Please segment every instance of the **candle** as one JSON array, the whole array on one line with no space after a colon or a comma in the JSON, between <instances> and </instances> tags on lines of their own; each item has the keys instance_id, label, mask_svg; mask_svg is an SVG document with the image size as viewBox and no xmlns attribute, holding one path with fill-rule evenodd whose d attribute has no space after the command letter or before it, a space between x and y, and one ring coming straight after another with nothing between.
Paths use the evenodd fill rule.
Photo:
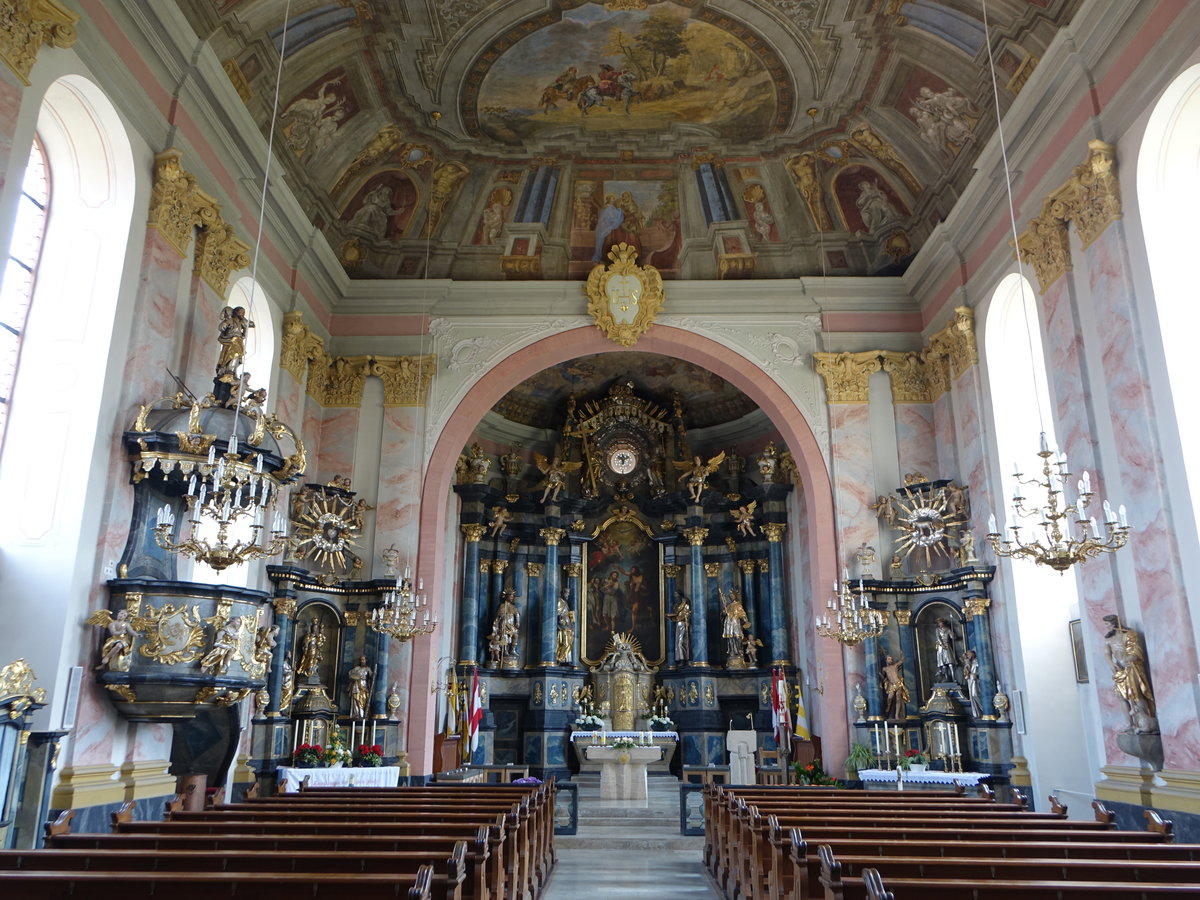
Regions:
<instances>
[{"instance_id":1,"label":"candle","mask_svg":"<svg viewBox=\"0 0 1200 900\"><path fill-rule=\"evenodd\" d=\"M1041 432L1040 437L1040 452L1049 452L1048 442L1046 436L1045 432Z\"/></svg>"},{"instance_id":2,"label":"candle","mask_svg":"<svg viewBox=\"0 0 1200 900\"><path fill-rule=\"evenodd\" d=\"M989 515L989 534L998 534L997 520L994 513Z\"/></svg>"},{"instance_id":3,"label":"candle","mask_svg":"<svg viewBox=\"0 0 1200 900\"><path fill-rule=\"evenodd\" d=\"M1126 508L1123 504L1118 507L1119 524L1123 528L1127 528Z\"/></svg>"}]
</instances>

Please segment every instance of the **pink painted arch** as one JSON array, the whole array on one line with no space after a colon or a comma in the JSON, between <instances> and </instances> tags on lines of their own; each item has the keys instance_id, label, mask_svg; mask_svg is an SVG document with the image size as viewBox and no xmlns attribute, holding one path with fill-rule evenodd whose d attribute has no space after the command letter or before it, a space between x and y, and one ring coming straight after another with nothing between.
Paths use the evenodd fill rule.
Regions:
<instances>
[{"instance_id":1,"label":"pink painted arch","mask_svg":"<svg viewBox=\"0 0 1200 900\"><path fill-rule=\"evenodd\" d=\"M757 365L707 337L683 329L659 325L638 341L637 349L686 360L720 375L755 401L777 427L795 459L807 493L805 530L811 541L810 556L813 564L807 576L810 597L823 597L821 587L836 579L836 567L831 486L820 448L802 413L783 389ZM447 495L452 482L455 461L482 418L511 388L548 367L584 355L622 350L589 325L548 337L519 350L496 365L467 392L438 437L421 492L418 569L433 585L453 583L446 569ZM430 687L434 669L430 641L414 642L407 738L408 757L414 775L431 773L434 708ZM840 645L820 640L816 664L823 673L827 688L818 700L826 752L849 744L844 670ZM797 528L789 529L788 540L797 541ZM444 592L433 591L440 603Z\"/></svg>"}]
</instances>

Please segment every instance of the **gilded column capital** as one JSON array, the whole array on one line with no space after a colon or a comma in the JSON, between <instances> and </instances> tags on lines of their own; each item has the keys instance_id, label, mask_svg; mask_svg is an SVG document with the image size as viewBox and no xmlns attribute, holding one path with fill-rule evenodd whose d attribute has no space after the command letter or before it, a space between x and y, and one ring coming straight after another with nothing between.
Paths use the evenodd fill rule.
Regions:
<instances>
[{"instance_id":1,"label":"gilded column capital","mask_svg":"<svg viewBox=\"0 0 1200 900\"><path fill-rule=\"evenodd\" d=\"M744 576L750 576L756 571L756 561L747 559L737 560L738 567Z\"/></svg>"},{"instance_id":2,"label":"gilded column capital","mask_svg":"<svg viewBox=\"0 0 1200 900\"><path fill-rule=\"evenodd\" d=\"M714 562L707 562L703 564L706 577L715 578L720 574L721 567L720 563Z\"/></svg>"},{"instance_id":3,"label":"gilded column capital","mask_svg":"<svg viewBox=\"0 0 1200 900\"><path fill-rule=\"evenodd\" d=\"M346 611L344 614L345 624L350 627L358 627L362 621L362 615L361 611Z\"/></svg>"},{"instance_id":4,"label":"gilded column capital","mask_svg":"<svg viewBox=\"0 0 1200 900\"><path fill-rule=\"evenodd\" d=\"M155 229L182 258L186 256L192 237L192 230L195 224L193 212L196 180L182 165L182 151L177 148L170 148L154 156L154 177L147 226Z\"/></svg>"},{"instance_id":5,"label":"gilded column capital","mask_svg":"<svg viewBox=\"0 0 1200 900\"><path fill-rule=\"evenodd\" d=\"M526 572L529 577L541 577L543 573L544 563L538 562L526 562Z\"/></svg>"},{"instance_id":6,"label":"gilded column capital","mask_svg":"<svg viewBox=\"0 0 1200 900\"><path fill-rule=\"evenodd\" d=\"M985 616L991 604L990 598L986 597L970 597L965 600L965 614L967 619L970 620L977 616Z\"/></svg>"},{"instance_id":7,"label":"gilded column capital","mask_svg":"<svg viewBox=\"0 0 1200 900\"><path fill-rule=\"evenodd\" d=\"M770 568L769 559L764 558L757 560L758 572L761 574L769 574Z\"/></svg>"},{"instance_id":8,"label":"gilded column capital","mask_svg":"<svg viewBox=\"0 0 1200 900\"><path fill-rule=\"evenodd\" d=\"M302 382L310 361L327 358L321 338L314 334L304 322L300 311L286 313L283 321L280 363L281 369L290 373L297 382Z\"/></svg>"},{"instance_id":9,"label":"gilded column capital","mask_svg":"<svg viewBox=\"0 0 1200 900\"><path fill-rule=\"evenodd\" d=\"M275 612L277 616L294 617L296 613L297 601L295 598L275 598L272 603Z\"/></svg>"},{"instance_id":10,"label":"gilded column capital","mask_svg":"<svg viewBox=\"0 0 1200 900\"><path fill-rule=\"evenodd\" d=\"M912 614L910 610L895 610L894 613L898 624L906 626L910 624Z\"/></svg>"},{"instance_id":11,"label":"gilded column capital","mask_svg":"<svg viewBox=\"0 0 1200 900\"><path fill-rule=\"evenodd\" d=\"M322 397L316 398L325 408L357 408L361 406L364 382L370 368L370 357L364 356L337 357L332 360L322 380L323 386Z\"/></svg>"},{"instance_id":12,"label":"gilded column capital","mask_svg":"<svg viewBox=\"0 0 1200 900\"><path fill-rule=\"evenodd\" d=\"M548 546L557 546L566 534L566 529L555 527L539 528L539 536L545 541Z\"/></svg>"},{"instance_id":13,"label":"gilded column capital","mask_svg":"<svg viewBox=\"0 0 1200 900\"><path fill-rule=\"evenodd\" d=\"M703 546L704 541L708 534L707 528L697 526L684 529L683 533L690 546Z\"/></svg>"},{"instance_id":14,"label":"gilded column capital","mask_svg":"<svg viewBox=\"0 0 1200 900\"><path fill-rule=\"evenodd\" d=\"M762 530L770 543L776 543L782 541L785 532L787 528L787 523L766 523L762 525Z\"/></svg>"},{"instance_id":15,"label":"gilded column capital","mask_svg":"<svg viewBox=\"0 0 1200 900\"><path fill-rule=\"evenodd\" d=\"M47 45L57 48L68 48L74 45L77 38L76 26L79 16L57 0L0 0L0 57L27 87L30 83L28 77L36 61L37 55L42 46Z\"/></svg>"},{"instance_id":16,"label":"gilded column capital","mask_svg":"<svg viewBox=\"0 0 1200 900\"><path fill-rule=\"evenodd\" d=\"M814 353L815 369L825 382L828 402L840 404L863 404L869 401L869 376L881 368L879 351L863 351L865 352Z\"/></svg>"},{"instance_id":17,"label":"gilded column capital","mask_svg":"<svg viewBox=\"0 0 1200 900\"><path fill-rule=\"evenodd\" d=\"M889 351L881 351L880 355L883 369L890 377L893 403L929 403L934 399L926 371L927 366L923 354L915 351L904 353Z\"/></svg>"},{"instance_id":18,"label":"gilded column capital","mask_svg":"<svg viewBox=\"0 0 1200 900\"><path fill-rule=\"evenodd\" d=\"M369 374L379 377L384 384L384 407L424 407L427 402L430 385L436 369L436 354L427 354L420 356L380 357L370 357Z\"/></svg>"},{"instance_id":19,"label":"gilded column capital","mask_svg":"<svg viewBox=\"0 0 1200 900\"><path fill-rule=\"evenodd\" d=\"M492 566L491 567L492 560L480 560L479 569L481 575L486 575L490 574Z\"/></svg>"},{"instance_id":20,"label":"gilded column capital","mask_svg":"<svg viewBox=\"0 0 1200 900\"><path fill-rule=\"evenodd\" d=\"M460 526L468 542L476 542L480 541L486 529L485 525L481 523L467 523Z\"/></svg>"},{"instance_id":21,"label":"gilded column capital","mask_svg":"<svg viewBox=\"0 0 1200 900\"><path fill-rule=\"evenodd\" d=\"M506 559L493 559L491 562L491 571L493 575L503 575L506 571L510 561Z\"/></svg>"},{"instance_id":22,"label":"gilded column capital","mask_svg":"<svg viewBox=\"0 0 1200 900\"><path fill-rule=\"evenodd\" d=\"M233 227L220 218L220 207L213 204L212 209L216 215L215 220L208 221L198 234L196 244L196 262L199 275L219 296L225 297L232 272L249 266L251 245L236 237Z\"/></svg>"},{"instance_id":23,"label":"gilded column capital","mask_svg":"<svg viewBox=\"0 0 1200 900\"><path fill-rule=\"evenodd\" d=\"M678 578L682 571L682 566L677 564L663 564L662 571L665 578Z\"/></svg>"},{"instance_id":24,"label":"gilded column capital","mask_svg":"<svg viewBox=\"0 0 1200 900\"><path fill-rule=\"evenodd\" d=\"M969 368L979 363L975 331L974 311L969 307L960 306L954 309L954 319L943 329L930 338L924 356L927 361L936 358L944 359L955 378L959 377Z\"/></svg>"},{"instance_id":25,"label":"gilded column capital","mask_svg":"<svg viewBox=\"0 0 1200 900\"><path fill-rule=\"evenodd\" d=\"M563 569L568 578L578 578L582 573L582 564L573 562L563 565Z\"/></svg>"}]
</instances>

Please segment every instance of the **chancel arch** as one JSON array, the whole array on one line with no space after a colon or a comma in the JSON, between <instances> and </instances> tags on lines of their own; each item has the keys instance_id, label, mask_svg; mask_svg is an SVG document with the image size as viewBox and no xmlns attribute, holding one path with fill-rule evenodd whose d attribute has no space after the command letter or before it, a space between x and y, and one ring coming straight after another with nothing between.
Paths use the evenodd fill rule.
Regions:
<instances>
[{"instance_id":1,"label":"chancel arch","mask_svg":"<svg viewBox=\"0 0 1200 900\"><path fill-rule=\"evenodd\" d=\"M791 548L805 542L804 558L810 561L805 570L793 572L790 585L791 653L798 652L816 679L825 679L825 692L816 704L826 732L844 738L846 726L839 714L825 712L845 706L841 648L825 641L800 649L800 643L810 640L812 605L825 599L822 587L835 578L832 502L824 455L798 404L776 380L764 377L760 367L706 336L679 328L659 325L637 343L637 350L685 360L722 377L753 401L774 426L796 462L796 480L804 492L799 521L789 521L781 539ZM589 326L567 331L539 340L495 363L486 376L468 388L432 444L421 499L421 537L417 570L435 583L453 583L458 573L449 570L456 557L448 550L462 533L446 498L454 481L455 463L484 415L514 386L553 365L582 356L617 351L618 347ZM414 760L428 759L432 749L425 736L431 732L435 709L428 687L436 673L434 647L426 642L413 647L409 753ZM444 593L437 599L444 606L453 599Z\"/></svg>"}]
</instances>

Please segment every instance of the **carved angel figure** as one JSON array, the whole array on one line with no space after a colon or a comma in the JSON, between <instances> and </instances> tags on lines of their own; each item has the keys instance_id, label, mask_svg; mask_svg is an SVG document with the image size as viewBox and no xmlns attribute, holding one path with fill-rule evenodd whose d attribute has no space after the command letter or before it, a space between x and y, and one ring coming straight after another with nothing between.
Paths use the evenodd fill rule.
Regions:
<instances>
[{"instance_id":1,"label":"carved angel figure","mask_svg":"<svg viewBox=\"0 0 1200 900\"><path fill-rule=\"evenodd\" d=\"M579 468L582 463L576 462L563 462L557 455L551 460L535 450L534 457L537 466L545 475L543 495L540 502L557 502L560 492L566 485L567 474Z\"/></svg>"},{"instance_id":2,"label":"carved angel figure","mask_svg":"<svg viewBox=\"0 0 1200 900\"><path fill-rule=\"evenodd\" d=\"M724 461L726 454L723 450L718 456L710 458L705 464L699 455L695 455L691 464L676 462L676 466L681 468L687 466L686 470L680 475L680 480L685 480L687 485L687 492L691 500L695 503L699 503L702 493L707 487L707 479L720 465Z\"/></svg>"},{"instance_id":3,"label":"carved angel figure","mask_svg":"<svg viewBox=\"0 0 1200 900\"><path fill-rule=\"evenodd\" d=\"M217 675L224 675L237 649L237 639L242 623L242 617L235 617L229 619L219 627L214 635L212 648L201 660L199 665L201 670L207 672L213 668Z\"/></svg>"},{"instance_id":4,"label":"carved angel figure","mask_svg":"<svg viewBox=\"0 0 1200 900\"><path fill-rule=\"evenodd\" d=\"M871 505L869 508L876 512L877 518L881 518L889 525L894 525L896 520L896 513L893 500L890 495L880 495L877 499L876 503Z\"/></svg>"},{"instance_id":5,"label":"carved angel figure","mask_svg":"<svg viewBox=\"0 0 1200 900\"><path fill-rule=\"evenodd\" d=\"M511 519L513 515L504 507L495 505L492 509L492 518L489 522L490 536L494 538L497 537Z\"/></svg>"},{"instance_id":6,"label":"carved angel figure","mask_svg":"<svg viewBox=\"0 0 1200 900\"><path fill-rule=\"evenodd\" d=\"M277 638L280 628L277 624L268 626L262 626L257 630L255 649L255 658L256 662L269 666L273 655L273 651L277 645Z\"/></svg>"},{"instance_id":7,"label":"carved angel figure","mask_svg":"<svg viewBox=\"0 0 1200 900\"><path fill-rule=\"evenodd\" d=\"M757 501L753 501L748 504L740 506L730 512L731 516L737 524L738 530L743 537L748 536L756 536L756 531L754 521L754 513L757 505Z\"/></svg>"},{"instance_id":8,"label":"carved angel figure","mask_svg":"<svg viewBox=\"0 0 1200 900\"><path fill-rule=\"evenodd\" d=\"M102 647L100 664L96 666L97 671L107 666L109 671L129 672L133 642L138 635L130 619L128 610L122 608L115 615L106 609L96 610L86 621L86 624L102 626L108 628L108 635Z\"/></svg>"}]
</instances>

